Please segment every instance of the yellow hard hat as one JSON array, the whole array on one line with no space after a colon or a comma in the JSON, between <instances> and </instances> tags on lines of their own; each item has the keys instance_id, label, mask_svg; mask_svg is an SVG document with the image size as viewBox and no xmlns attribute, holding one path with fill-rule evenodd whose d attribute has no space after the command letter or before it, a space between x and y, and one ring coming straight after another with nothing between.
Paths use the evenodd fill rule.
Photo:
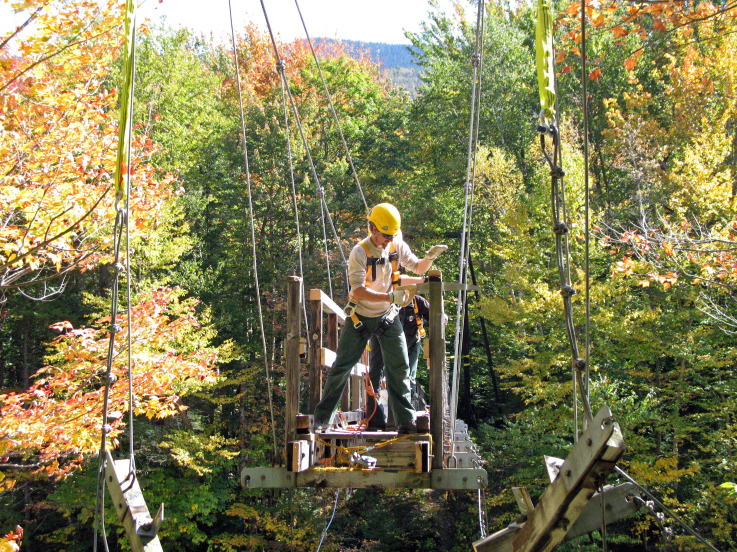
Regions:
<instances>
[{"instance_id":1,"label":"yellow hard hat","mask_svg":"<svg viewBox=\"0 0 737 552\"><path fill-rule=\"evenodd\" d=\"M401 225L401 217L399 211L392 205L388 203L381 203L372 208L368 215L368 220L373 223L380 232L393 236L395 236L399 233Z\"/></svg>"}]
</instances>

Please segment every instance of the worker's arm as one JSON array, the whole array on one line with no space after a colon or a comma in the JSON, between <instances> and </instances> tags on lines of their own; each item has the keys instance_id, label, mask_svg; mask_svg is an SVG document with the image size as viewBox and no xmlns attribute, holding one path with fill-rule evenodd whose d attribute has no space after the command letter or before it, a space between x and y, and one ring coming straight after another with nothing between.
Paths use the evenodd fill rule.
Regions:
<instances>
[{"instance_id":1,"label":"worker's arm","mask_svg":"<svg viewBox=\"0 0 737 552\"><path fill-rule=\"evenodd\" d=\"M405 291L394 291L387 293L383 292L379 292L365 286L361 286L352 290L352 298L357 301L382 302L389 302L402 305L408 300L409 292ZM419 280L423 280L421 277Z\"/></svg>"},{"instance_id":2,"label":"worker's arm","mask_svg":"<svg viewBox=\"0 0 737 552\"><path fill-rule=\"evenodd\" d=\"M448 249L446 245L435 245L429 249L426 253L425 257L421 259L417 262L416 273L420 275L425 274L429 269L432 265L434 260L443 252ZM406 283L421 283L419 282L408 282Z\"/></svg>"}]
</instances>

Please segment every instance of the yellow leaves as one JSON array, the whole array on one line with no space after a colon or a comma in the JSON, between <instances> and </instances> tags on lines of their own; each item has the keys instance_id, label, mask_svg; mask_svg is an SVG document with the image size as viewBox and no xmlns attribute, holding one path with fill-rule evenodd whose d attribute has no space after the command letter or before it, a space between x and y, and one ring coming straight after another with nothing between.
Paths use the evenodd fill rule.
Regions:
<instances>
[{"instance_id":1,"label":"yellow leaves","mask_svg":"<svg viewBox=\"0 0 737 552\"><path fill-rule=\"evenodd\" d=\"M663 242L662 247L665 252L666 255L673 258L674 254L673 247L671 243L667 242Z\"/></svg>"}]
</instances>

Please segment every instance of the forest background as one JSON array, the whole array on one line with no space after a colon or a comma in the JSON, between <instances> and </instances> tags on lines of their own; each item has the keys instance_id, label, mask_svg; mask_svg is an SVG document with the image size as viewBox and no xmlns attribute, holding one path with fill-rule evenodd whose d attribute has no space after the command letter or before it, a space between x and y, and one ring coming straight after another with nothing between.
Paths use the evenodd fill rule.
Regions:
<instances>
[{"instance_id":1,"label":"forest background","mask_svg":"<svg viewBox=\"0 0 737 552\"><path fill-rule=\"evenodd\" d=\"M133 116L130 271L125 271L125 248L115 251L122 226L113 178L117 145L123 6L83 0L4 0L29 20L0 41L0 526L4 550L91 550L106 364L109 358L118 381L111 386L108 441L118 456L135 449L137 473L150 504L165 502L167 518L159 533L165 549L195 551L286 550L408 550L468 550L479 535L477 495L465 492L356 490L339 496L327 489L301 489L286 493L241 490L238 481L241 468L271 464L283 432L286 276L302 272L306 287L328 290L340 304L346 296L341 257L324 205L344 251L365 233L365 209L325 97L316 64L305 42L277 43L317 172L313 176L293 118L286 133L282 94L269 35L255 25L236 30L249 166L246 172L232 48L182 30L139 28ZM574 284L584 290L586 217L589 222L591 405L610 405L628 446L620 465L720 550L737 550L735 403L737 124L737 3L596 1L586 3L588 64L582 77L580 4L555 3L558 90ZM548 171L538 144L533 4L488 2L485 24L471 254L482 297L470 305L471 363L464 372L459 409L490 472L485 504L489 531L503 528L517 516L511 486L527 486L535 499L547 485L543 454L565 457L573 438L572 382L551 225ZM453 13L430 12L422 31L409 37L424 80L415 98L391 84L368 56L353 60L335 43L318 47L322 68L368 204L389 200L401 209L406 239L417 252L442 241L451 247L437 262L447 280L457 278L468 146L476 6L460 1ZM702 546L668 520L676 535L668 542L656 518L644 512L606 531L610 550L700 550ZM129 548L111 510L107 511L107 536L111 549ZM597 533L560 546L560 550L601 550L603 538ZM574 295L574 314L581 336L585 315L584 293ZM128 397L126 363L129 354L134 367L133 398ZM265 333L261 336L254 265L257 270ZM491 355L487 357L478 329L485 319ZM582 82L587 84L588 118L584 121ZM330 531L322 533L337 504ZM584 201L587 166L590 198Z\"/></svg>"}]
</instances>

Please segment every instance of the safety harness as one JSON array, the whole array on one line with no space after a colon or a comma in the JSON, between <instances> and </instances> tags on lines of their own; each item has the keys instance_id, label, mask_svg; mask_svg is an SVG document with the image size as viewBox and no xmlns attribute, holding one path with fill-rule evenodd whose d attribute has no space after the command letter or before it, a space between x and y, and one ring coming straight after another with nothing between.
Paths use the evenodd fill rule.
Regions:
<instances>
[{"instance_id":1,"label":"safety harness","mask_svg":"<svg viewBox=\"0 0 737 552\"><path fill-rule=\"evenodd\" d=\"M394 290L401 285L401 279L402 275L405 271L404 267L400 267L398 263L399 256L397 252L393 240L389 245L389 253L388 257L375 257L371 255L368 243L371 237L369 236L359 242L365 251L367 256L367 268L365 281L367 285L376 280L377 274L377 265L382 265L390 262L392 266L392 289ZM351 298L348 302L344 310L346 314L352 321L355 329L361 331L363 324L358 317L355 311L358 303L355 299ZM413 299L414 311L420 337L424 339L426 334L419 312L417 299ZM399 310L392 306L392 312L385 318L386 324L382 324L377 331L375 335L381 335L386 328L393 322Z\"/></svg>"}]
</instances>

